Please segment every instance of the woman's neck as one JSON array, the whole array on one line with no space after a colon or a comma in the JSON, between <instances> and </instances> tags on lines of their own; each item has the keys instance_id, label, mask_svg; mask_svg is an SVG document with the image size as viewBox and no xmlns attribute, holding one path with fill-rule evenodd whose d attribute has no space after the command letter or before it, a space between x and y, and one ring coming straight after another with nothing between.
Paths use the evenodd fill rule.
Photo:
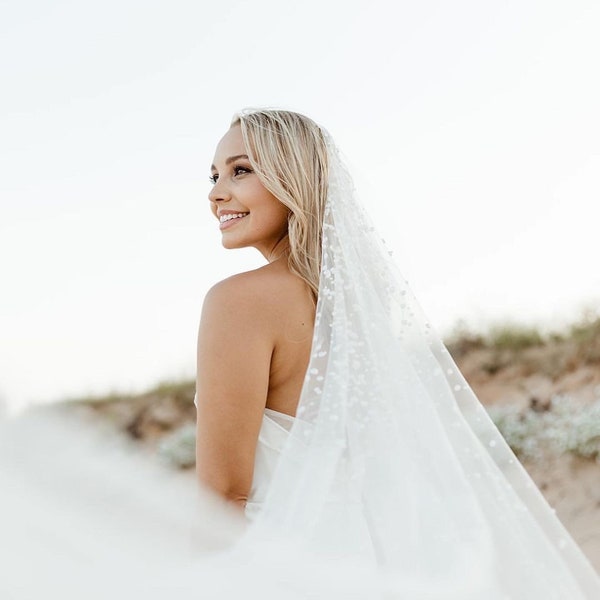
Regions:
<instances>
[{"instance_id":1,"label":"woman's neck","mask_svg":"<svg viewBox=\"0 0 600 600\"><path fill-rule=\"evenodd\" d=\"M274 247L269 252L264 254L265 257L269 263L272 263L288 256L289 254L289 240L286 234L286 236L276 243Z\"/></svg>"}]
</instances>

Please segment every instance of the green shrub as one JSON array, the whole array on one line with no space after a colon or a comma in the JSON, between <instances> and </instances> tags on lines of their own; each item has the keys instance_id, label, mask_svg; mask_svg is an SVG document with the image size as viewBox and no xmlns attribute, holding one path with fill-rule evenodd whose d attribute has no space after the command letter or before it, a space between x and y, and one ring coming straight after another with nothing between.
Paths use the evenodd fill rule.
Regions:
<instances>
[{"instance_id":1,"label":"green shrub","mask_svg":"<svg viewBox=\"0 0 600 600\"><path fill-rule=\"evenodd\" d=\"M486 338L486 345L499 350L512 350L517 351L534 346L538 346L543 344L545 340L541 333L535 327L527 327L516 325L507 324L492 327Z\"/></svg>"},{"instance_id":2,"label":"green shrub","mask_svg":"<svg viewBox=\"0 0 600 600\"><path fill-rule=\"evenodd\" d=\"M196 424L186 423L162 439L158 447L158 454L168 463L176 467L184 469L194 467L195 463L196 429Z\"/></svg>"},{"instance_id":3,"label":"green shrub","mask_svg":"<svg viewBox=\"0 0 600 600\"><path fill-rule=\"evenodd\" d=\"M487 407L492 419L514 452L522 458L535 460L540 459L548 454L559 455L567 452L600 462L600 398L590 405L575 402L567 396L554 396L547 411L537 412L528 408L524 410L512 405Z\"/></svg>"}]
</instances>

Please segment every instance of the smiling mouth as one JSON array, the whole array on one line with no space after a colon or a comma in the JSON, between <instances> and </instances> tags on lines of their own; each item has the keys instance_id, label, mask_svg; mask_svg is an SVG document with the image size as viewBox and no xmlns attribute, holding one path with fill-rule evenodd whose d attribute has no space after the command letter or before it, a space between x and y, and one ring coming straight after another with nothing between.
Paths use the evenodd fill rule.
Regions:
<instances>
[{"instance_id":1,"label":"smiling mouth","mask_svg":"<svg viewBox=\"0 0 600 600\"><path fill-rule=\"evenodd\" d=\"M248 214L250 213L246 212L244 213L227 214L219 216L219 220L221 223L238 218L242 218Z\"/></svg>"},{"instance_id":2,"label":"smiling mouth","mask_svg":"<svg viewBox=\"0 0 600 600\"><path fill-rule=\"evenodd\" d=\"M219 218L219 228L222 230L231 226L249 214L248 212L244 213L238 213L222 215Z\"/></svg>"}]
</instances>

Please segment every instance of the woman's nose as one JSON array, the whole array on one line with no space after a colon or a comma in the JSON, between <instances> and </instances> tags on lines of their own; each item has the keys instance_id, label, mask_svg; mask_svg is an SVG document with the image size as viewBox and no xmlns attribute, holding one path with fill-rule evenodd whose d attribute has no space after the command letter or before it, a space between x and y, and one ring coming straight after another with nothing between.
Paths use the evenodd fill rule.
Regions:
<instances>
[{"instance_id":1,"label":"woman's nose","mask_svg":"<svg viewBox=\"0 0 600 600\"><path fill-rule=\"evenodd\" d=\"M226 201L230 199L230 195L224 184L222 184L217 180L209 193L208 198L211 202L215 202Z\"/></svg>"}]
</instances>

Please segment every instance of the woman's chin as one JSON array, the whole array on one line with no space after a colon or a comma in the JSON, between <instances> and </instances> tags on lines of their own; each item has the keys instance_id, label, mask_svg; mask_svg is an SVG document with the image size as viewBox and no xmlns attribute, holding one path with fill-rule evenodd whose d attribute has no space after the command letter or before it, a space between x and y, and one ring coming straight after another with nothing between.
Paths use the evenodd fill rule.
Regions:
<instances>
[{"instance_id":1,"label":"woman's chin","mask_svg":"<svg viewBox=\"0 0 600 600\"><path fill-rule=\"evenodd\" d=\"M237 249L245 247L246 245L237 241L231 237L223 234L222 239L222 246L226 249Z\"/></svg>"}]
</instances>

